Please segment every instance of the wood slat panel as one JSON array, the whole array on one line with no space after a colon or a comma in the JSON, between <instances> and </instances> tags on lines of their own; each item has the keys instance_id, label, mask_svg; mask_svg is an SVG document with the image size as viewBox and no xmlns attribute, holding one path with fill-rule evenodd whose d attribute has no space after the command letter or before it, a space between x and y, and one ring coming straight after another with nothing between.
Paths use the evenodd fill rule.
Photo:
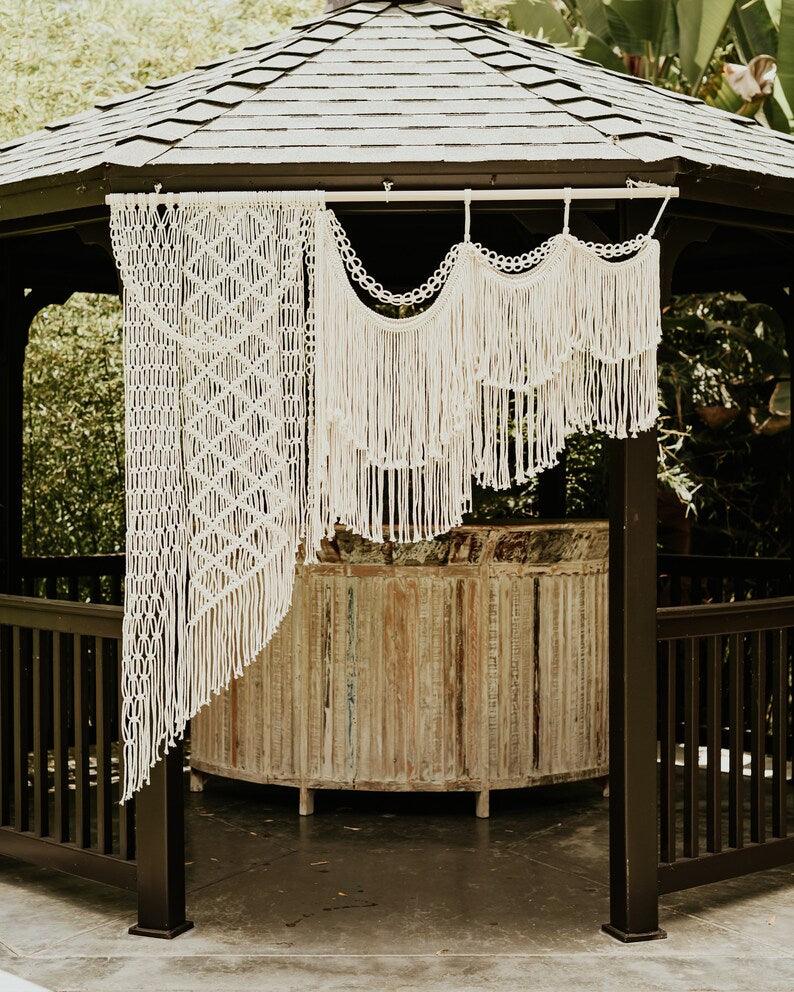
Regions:
<instances>
[{"instance_id":1,"label":"wood slat panel","mask_svg":"<svg viewBox=\"0 0 794 992\"><path fill-rule=\"evenodd\" d=\"M493 561L495 543L482 564L467 564L466 554L479 555L485 527L466 538L459 562L435 564L433 544L403 551L408 565L379 563L383 546L359 552L352 562L299 570L290 613L267 648L234 687L213 700L192 722L192 762L196 768L257 781L277 781L314 787L413 789L501 788L602 773L606 770L607 722L605 528L585 523L561 528L571 561L554 559L551 576L510 556L527 550L511 529L493 531L500 540L507 533L506 559ZM549 524L542 541L562 540Z\"/></svg>"}]
</instances>

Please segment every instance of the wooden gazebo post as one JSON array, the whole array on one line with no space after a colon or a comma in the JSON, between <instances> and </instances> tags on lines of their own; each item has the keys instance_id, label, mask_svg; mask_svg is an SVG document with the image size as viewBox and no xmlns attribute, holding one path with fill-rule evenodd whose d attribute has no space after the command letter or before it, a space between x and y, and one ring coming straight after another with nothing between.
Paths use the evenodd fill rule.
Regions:
<instances>
[{"instance_id":1,"label":"wooden gazebo post","mask_svg":"<svg viewBox=\"0 0 794 992\"><path fill-rule=\"evenodd\" d=\"M603 930L625 942L647 940L667 936L658 926L657 864L657 778L647 772L656 765L656 508L657 441L655 429L633 438L610 441L609 644L610 860L610 918Z\"/></svg>"}]
</instances>

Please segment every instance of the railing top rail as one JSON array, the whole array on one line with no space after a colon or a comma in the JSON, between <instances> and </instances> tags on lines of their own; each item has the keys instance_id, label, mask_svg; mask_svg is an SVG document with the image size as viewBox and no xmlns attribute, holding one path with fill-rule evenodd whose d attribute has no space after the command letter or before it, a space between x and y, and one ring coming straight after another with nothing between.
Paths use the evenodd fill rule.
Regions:
<instances>
[{"instance_id":1,"label":"railing top rail","mask_svg":"<svg viewBox=\"0 0 794 992\"><path fill-rule=\"evenodd\" d=\"M94 575L123 575L125 570L125 553L72 556L26 556L19 560L19 573L24 577L46 578L51 576L58 577L90 577Z\"/></svg>"},{"instance_id":2,"label":"railing top rail","mask_svg":"<svg viewBox=\"0 0 794 992\"><path fill-rule=\"evenodd\" d=\"M775 579L789 577L793 571L790 558L729 557L696 555L659 554L657 558L658 572L667 574L707 578L727 577L732 576L762 579Z\"/></svg>"},{"instance_id":3,"label":"railing top rail","mask_svg":"<svg viewBox=\"0 0 794 992\"><path fill-rule=\"evenodd\" d=\"M671 640L684 638L780 629L794 626L794 596L776 598L686 606L665 607L657 609L657 639L662 640Z\"/></svg>"},{"instance_id":4,"label":"railing top rail","mask_svg":"<svg viewBox=\"0 0 794 992\"><path fill-rule=\"evenodd\" d=\"M32 597L0 595L0 624L49 631L120 639L122 635L123 608L118 606L78 603Z\"/></svg>"}]
</instances>

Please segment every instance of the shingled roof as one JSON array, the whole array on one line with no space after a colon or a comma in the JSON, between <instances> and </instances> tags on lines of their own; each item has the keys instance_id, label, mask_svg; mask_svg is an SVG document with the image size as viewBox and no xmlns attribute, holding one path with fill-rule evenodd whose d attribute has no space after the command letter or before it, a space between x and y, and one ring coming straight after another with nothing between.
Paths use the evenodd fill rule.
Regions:
<instances>
[{"instance_id":1,"label":"shingled roof","mask_svg":"<svg viewBox=\"0 0 794 992\"><path fill-rule=\"evenodd\" d=\"M397 3L362 0L298 25L271 40L121 96L0 146L0 218L7 215L14 194L72 183L72 189L87 189L81 179L99 180L97 190L135 187L112 179L140 175L159 178L167 188L188 188L190 174L273 174L315 178L346 170L384 175L407 165L463 172L462 165L524 173L553 170L642 175L689 166L728 170L733 175L794 178L794 142L751 119L721 112L692 97L656 88L644 81L606 69L575 54L507 30L502 25L435 2Z\"/></svg>"}]
</instances>

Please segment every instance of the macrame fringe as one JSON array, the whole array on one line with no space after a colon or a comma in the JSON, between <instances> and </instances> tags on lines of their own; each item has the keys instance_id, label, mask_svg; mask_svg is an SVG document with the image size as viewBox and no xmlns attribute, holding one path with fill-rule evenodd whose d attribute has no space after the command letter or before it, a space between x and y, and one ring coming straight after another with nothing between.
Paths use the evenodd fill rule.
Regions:
<instances>
[{"instance_id":1,"label":"macrame fringe","mask_svg":"<svg viewBox=\"0 0 794 992\"><path fill-rule=\"evenodd\" d=\"M314 216L321 204L320 195L300 193L218 199L185 193L158 206L143 194L112 203L111 232L125 290L127 554L123 673L124 802L149 780L151 767L183 734L188 720L252 661L270 639L290 606L296 554L303 536L307 493L306 377L309 364L305 266L312 259Z\"/></svg>"},{"instance_id":2,"label":"macrame fringe","mask_svg":"<svg viewBox=\"0 0 794 992\"><path fill-rule=\"evenodd\" d=\"M624 245L596 246L562 233L521 259L501 257L467 241L457 246L430 281L441 287L436 299L421 313L398 320L374 311L361 300L346 278L346 266L363 289L382 301L392 296L362 270L337 220L327 210L319 215L316 260L316 461L312 475L315 517L309 531L307 561L315 561L321 538L332 538L337 522L372 540L418 541L431 539L460 524L471 505L473 477L481 485L503 490L555 464L570 434L597 429L618 438L650 428L657 417L656 349L660 336L657 241L641 237ZM425 285L418 290L417 302L426 299Z\"/></svg>"},{"instance_id":3,"label":"macrame fringe","mask_svg":"<svg viewBox=\"0 0 794 992\"><path fill-rule=\"evenodd\" d=\"M342 228L318 193L151 196L135 194L111 197L111 234L124 285L127 531L122 706L124 802L148 781L153 763L181 737L190 718L259 655L290 607L296 556L302 541L307 562L315 561L322 540L339 522L372 541L416 542L446 533L471 509L473 482L503 490L553 465L571 433L596 429L620 438L651 428L657 411L656 347L660 338L658 246L647 234L616 246L585 243L564 232L523 256L504 257L467 240L452 248L429 281L410 293L391 294L365 272ZM348 282L347 270L363 291L382 303L428 305L414 316L396 320L368 307Z\"/></svg>"}]
</instances>

